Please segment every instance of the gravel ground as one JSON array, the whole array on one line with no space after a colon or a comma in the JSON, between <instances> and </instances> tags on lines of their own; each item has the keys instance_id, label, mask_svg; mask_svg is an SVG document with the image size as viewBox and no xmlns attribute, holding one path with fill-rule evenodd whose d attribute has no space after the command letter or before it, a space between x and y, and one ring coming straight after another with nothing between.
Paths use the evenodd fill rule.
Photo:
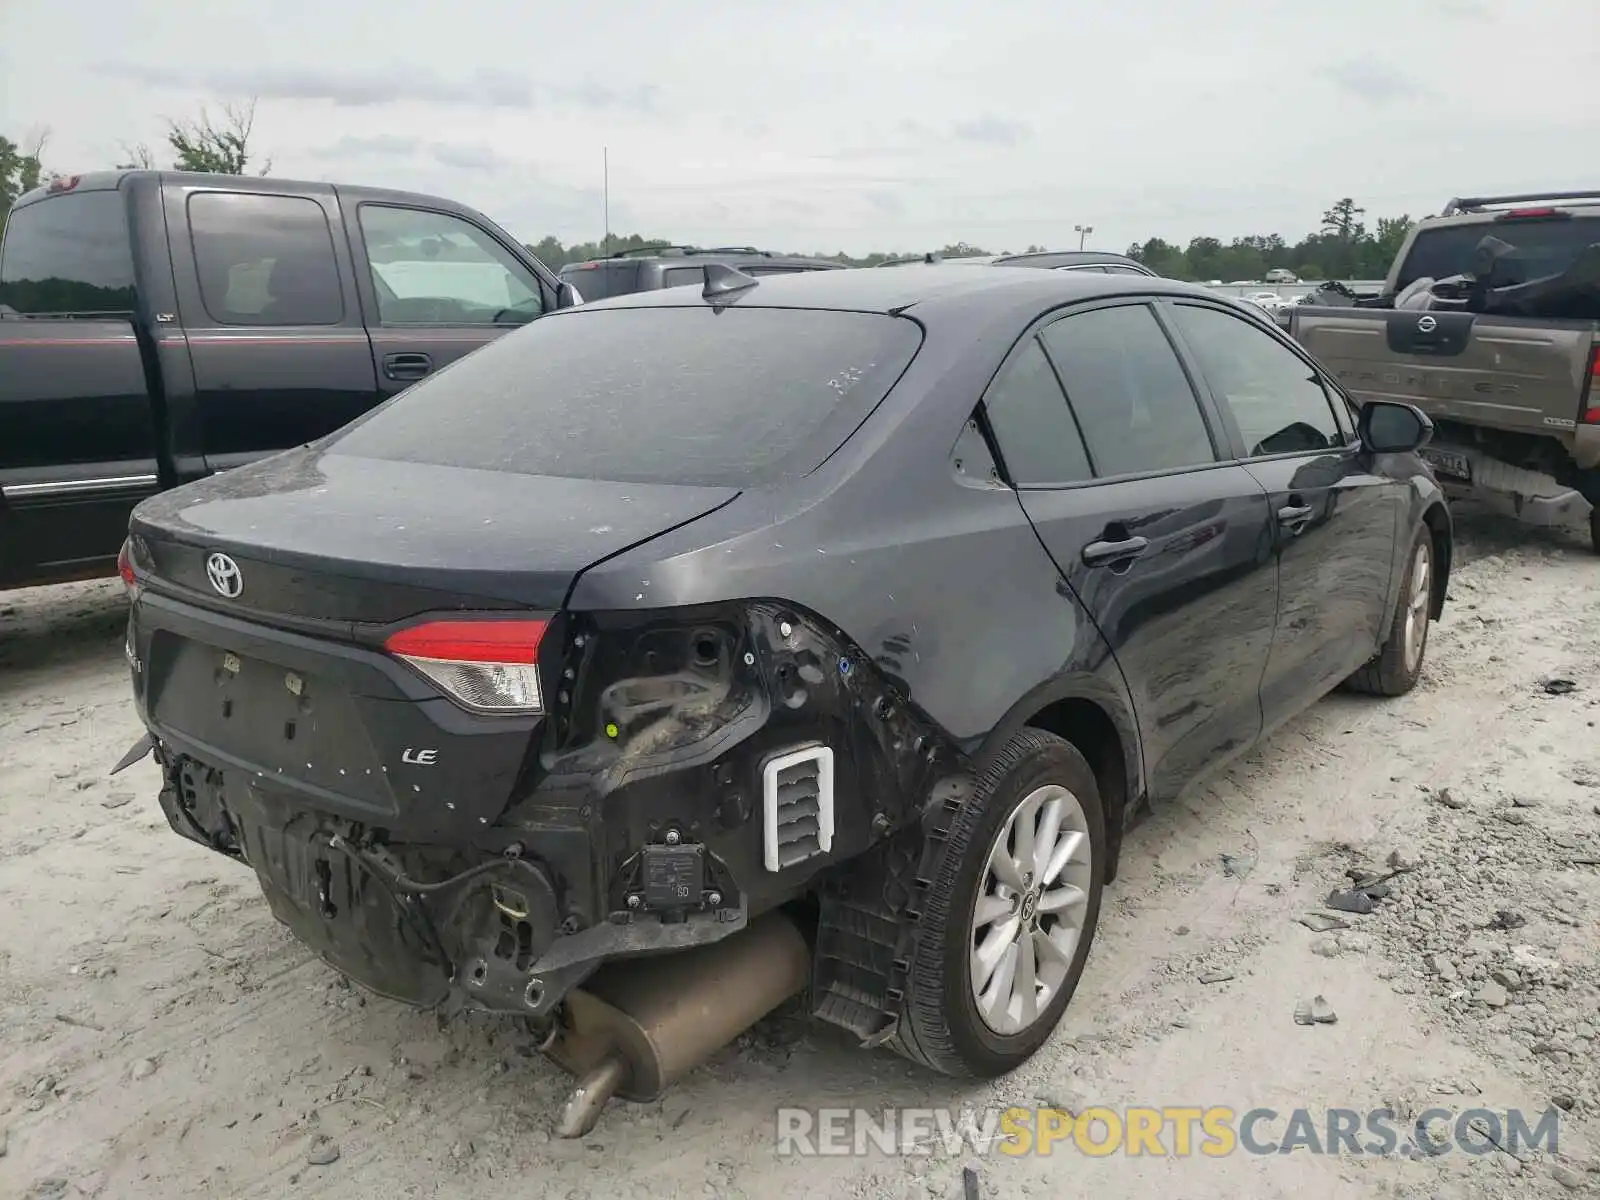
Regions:
<instances>
[{"instance_id":1,"label":"gravel ground","mask_svg":"<svg viewBox=\"0 0 1600 1200\"><path fill-rule=\"evenodd\" d=\"M1600 1194L1600 692L1600 565L1576 533L1535 533L1462 509L1461 561L1420 688L1397 702L1331 697L1227 773L1157 814L1132 835L1081 989L1058 1035L1023 1071L990 1085L952 1085L883 1053L864 1053L787 1013L770 1019L654 1105L614 1105L581 1143L548 1137L566 1081L512 1024L467 1017L447 1023L350 990L271 920L248 872L169 833L153 801L158 776L147 762L112 780L105 772L139 732L126 699L121 596L114 581L0 595L0 1197L434 1197L482 1192L531 1197L957 1197L969 1167L982 1197L1495 1197ZM1297 1154L1213 1157L951 1154L796 1159L775 1154L773 1107L777 1105L1225 1105L1234 1108L1563 1109L1559 1150L1423 1158ZM1355 875L1388 875L1389 898L1321 933L1300 923ZM1338 1022L1297 1025L1295 1006L1321 995Z\"/></svg>"}]
</instances>

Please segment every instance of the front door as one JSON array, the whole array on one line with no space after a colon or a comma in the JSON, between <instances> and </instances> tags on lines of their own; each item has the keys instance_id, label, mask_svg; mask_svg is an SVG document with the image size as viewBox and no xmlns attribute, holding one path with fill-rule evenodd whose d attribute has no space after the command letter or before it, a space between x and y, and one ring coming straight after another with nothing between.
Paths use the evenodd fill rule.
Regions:
<instances>
[{"instance_id":1,"label":"front door","mask_svg":"<svg viewBox=\"0 0 1600 1200\"><path fill-rule=\"evenodd\" d=\"M362 288L370 291L368 326L380 394L391 395L501 335L542 315L550 298L535 273L486 230L457 214L364 201L355 208L364 258Z\"/></svg>"},{"instance_id":2,"label":"front door","mask_svg":"<svg viewBox=\"0 0 1600 1200\"><path fill-rule=\"evenodd\" d=\"M1284 339L1247 318L1208 304L1172 304L1172 320L1195 358L1248 471L1266 488L1272 513L1279 582L1279 616L1261 692L1264 721L1269 729L1299 713L1350 675L1378 649L1391 580L1397 530L1404 506L1403 485L1374 471L1369 457L1355 440L1349 413L1323 383L1319 370Z\"/></svg>"},{"instance_id":3,"label":"front door","mask_svg":"<svg viewBox=\"0 0 1600 1200\"><path fill-rule=\"evenodd\" d=\"M985 408L1024 508L1061 573L1108 642L1134 699L1153 797L1167 797L1252 745L1262 729L1258 687L1269 654L1277 600L1266 492L1245 469L1220 460L1209 419L1150 305L1138 301L1079 311L1055 320L1019 346L985 398Z\"/></svg>"}]
</instances>

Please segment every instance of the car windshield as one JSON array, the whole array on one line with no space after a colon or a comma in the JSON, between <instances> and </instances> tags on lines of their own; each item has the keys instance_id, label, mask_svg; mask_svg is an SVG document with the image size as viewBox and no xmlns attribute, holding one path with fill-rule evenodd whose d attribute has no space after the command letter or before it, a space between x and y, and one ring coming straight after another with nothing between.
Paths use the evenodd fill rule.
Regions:
<instances>
[{"instance_id":1,"label":"car windshield","mask_svg":"<svg viewBox=\"0 0 1600 1200\"><path fill-rule=\"evenodd\" d=\"M1600 240L1600 217L1587 216L1562 219L1503 220L1436 227L1419 232L1395 283L1396 293L1421 278L1441 279L1456 275L1474 273L1474 251L1484 237L1491 235L1518 248L1508 271L1506 264L1500 268L1508 284L1560 273L1570 268L1583 248Z\"/></svg>"},{"instance_id":2,"label":"car windshield","mask_svg":"<svg viewBox=\"0 0 1600 1200\"><path fill-rule=\"evenodd\" d=\"M510 334L415 385L340 434L329 448L335 454L557 477L756 488L808 473L834 452L891 388L921 346L921 327L908 319L868 313L694 305L684 307L571 309Z\"/></svg>"}]
</instances>

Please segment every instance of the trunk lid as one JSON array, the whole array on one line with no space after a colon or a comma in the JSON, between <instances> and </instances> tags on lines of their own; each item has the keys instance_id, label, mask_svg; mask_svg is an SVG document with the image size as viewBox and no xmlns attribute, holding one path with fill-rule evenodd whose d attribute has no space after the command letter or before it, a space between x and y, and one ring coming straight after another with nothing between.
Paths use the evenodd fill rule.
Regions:
<instances>
[{"instance_id":1,"label":"trunk lid","mask_svg":"<svg viewBox=\"0 0 1600 1200\"><path fill-rule=\"evenodd\" d=\"M733 488L570 479L356 457L309 448L293 451L156 496L136 509L130 526L151 588L270 623L388 624L425 611L471 608L558 611L584 568L711 512L740 494ZM207 560L225 554L238 570L237 581L211 579Z\"/></svg>"}]
</instances>

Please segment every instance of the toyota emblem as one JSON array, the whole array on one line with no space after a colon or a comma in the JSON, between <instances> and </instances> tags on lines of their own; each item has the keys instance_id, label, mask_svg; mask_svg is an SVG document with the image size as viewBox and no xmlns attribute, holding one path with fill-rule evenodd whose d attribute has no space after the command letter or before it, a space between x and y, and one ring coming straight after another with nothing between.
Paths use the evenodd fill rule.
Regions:
<instances>
[{"instance_id":1,"label":"toyota emblem","mask_svg":"<svg viewBox=\"0 0 1600 1200\"><path fill-rule=\"evenodd\" d=\"M223 553L217 552L209 555L206 562L206 571L208 579L216 592L225 598L232 599L237 598L242 592L242 574L238 565L231 557Z\"/></svg>"},{"instance_id":2,"label":"toyota emblem","mask_svg":"<svg viewBox=\"0 0 1600 1200\"><path fill-rule=\"evenodd\" d=\"M1429 315L1424 315L1417 321L1417 330L1423 333L1431 333L1437 328L1438 324L1437 320L1433 317Z\"/></svg>"}]
</instances>

